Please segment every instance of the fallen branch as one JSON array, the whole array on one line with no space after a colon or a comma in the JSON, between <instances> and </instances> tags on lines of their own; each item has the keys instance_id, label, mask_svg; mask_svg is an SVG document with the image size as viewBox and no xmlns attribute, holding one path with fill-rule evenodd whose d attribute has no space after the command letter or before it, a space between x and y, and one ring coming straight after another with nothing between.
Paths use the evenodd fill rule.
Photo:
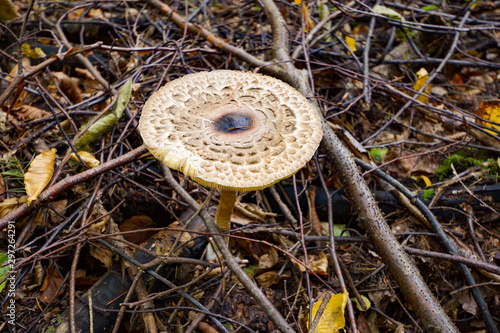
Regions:
<instances>
[{"instance_id":1,"label":"fallen branch","mask_svg":"<svg viewBox=\"0 0 500 333\"><path fill-rule=\"evenodd\" d=\"M147 148L143 145L121 156L101 165L76 175L64 179L42 192L36 201L32 202L30 206L26 203L13 210L0 219L0 230L6 227L9 221L18 221L32 212L37 208L51 201L62 192L77 184L87 181L96 177L117 167L130 163L134 161L147 152Z\"/></svg>"}]
</instances>

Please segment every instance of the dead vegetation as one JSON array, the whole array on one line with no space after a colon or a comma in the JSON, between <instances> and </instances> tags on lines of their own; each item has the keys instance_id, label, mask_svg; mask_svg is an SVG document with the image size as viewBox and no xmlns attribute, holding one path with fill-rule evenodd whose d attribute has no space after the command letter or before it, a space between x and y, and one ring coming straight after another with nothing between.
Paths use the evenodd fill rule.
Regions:
<instances>
[{"instance_id":1,"label":"dead vegetation","mask_svg":"<svg viewBox=\"0 0 500 333\"><path fill-rule=\"evenodd\" d=\"M0 15L0 217L1 279L6 283L1 294L3 313L1 331L15 331L9 306L14 299L16 330L26 332L89 332L91 323L93 332L186 332L279 331L417 332L427 331L454 332L496 332L500 314L498 286L500 279L500 186L497 181L500 167L499 10L495 2L367 1L169 1L54 2L14 1L15 10ZM148 155L138 131L139 116L146 99L163 84L190 73L219 69L255 71L282 79L304 94L323 115L324 140L313 160L295 176L266 190L240 195L233 216L230 248L226 248L212 222L220 195L167 168ZM209 241L221 252L205 253ZM357 158L358 170L349 151Z\"/></svg>"}]
</instances>

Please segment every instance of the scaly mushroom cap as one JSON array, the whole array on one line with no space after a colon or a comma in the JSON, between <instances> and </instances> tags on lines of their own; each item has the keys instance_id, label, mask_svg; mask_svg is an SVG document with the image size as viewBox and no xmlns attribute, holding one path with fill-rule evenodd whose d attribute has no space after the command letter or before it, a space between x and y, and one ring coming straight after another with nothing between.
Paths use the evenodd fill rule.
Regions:
<instances>
[{"instance_id":1,"label":"scaly mushroom cap","mask_svg":"<svg viewBox=\"0 0 500 333\"><path fill-rule=\"evenodd\" d=\"M145 144L154 156L171 168L180 171L202 185L222 189L230 189L241 192L262 189L294 174L310 160L318 146L322 136L321 122L315 108L297 91L287 84L274 78L258 74L226 70L211 71L187 75L170 82L152 95L144 106L139 126Z\"/></svg>"}]
</instances>

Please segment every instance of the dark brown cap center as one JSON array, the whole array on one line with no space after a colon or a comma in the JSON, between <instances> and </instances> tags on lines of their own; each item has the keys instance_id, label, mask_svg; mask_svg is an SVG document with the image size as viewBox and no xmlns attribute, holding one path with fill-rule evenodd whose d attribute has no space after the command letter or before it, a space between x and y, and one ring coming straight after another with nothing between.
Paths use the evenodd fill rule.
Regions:
<instances>
[{"instance_id":1,"label":"dark brown cap center","mask_svg":"<svg viewBox=\"0 0 500 333\"><path fill-rule=\"evenodd\" d=\"M218 131L224 133L231 133L231 134L243 132L253 128L254 122L251 116L247 114L234 113L230 112L232 113L227 113L215 120L215 126Z\"/></svg>"}]
</instances>

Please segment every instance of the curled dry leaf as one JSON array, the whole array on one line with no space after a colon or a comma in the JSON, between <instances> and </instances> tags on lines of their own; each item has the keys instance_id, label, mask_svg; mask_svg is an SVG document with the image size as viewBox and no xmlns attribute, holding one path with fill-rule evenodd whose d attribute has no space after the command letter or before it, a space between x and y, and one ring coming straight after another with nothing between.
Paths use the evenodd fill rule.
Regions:
<instances>
[{"instance_id":1,"label":"curled dry leaf","mask_svg":"<svg viewBox=\"0 0 500 333\"><path fill-rule=\"evenodd\" d=\"M253 278L259 283L259 285L263 288L268 288L271 286L280 282L280 279L277 271L270 271L259 274Z\"/></svg>"},{"instance_id":2,"label":"curled dry leaf","mask_svg":"<svg viewBox=\"0 0 500 333\"><path fill-rule=\"evenodd\" d=\"M111 251L98 245L93 244L91 243L89 247L90 253L91 256L98 260L107 268L111 268L111 267L113 263L113 256Z\"/></svg>"},{"instance_id":3,"label":"curled dry leaf","mask_svg":"<svg viewBox=\"0 0 500 333\"><path fill-rule=\"evenodd\" d=\"M62 72L54 72L53 75L57 79L59 87L63 93L67 96L72 103L78 103L82 101L81 91L79 87L79 79L70 77L66 74Z\"/></svg>"},{"instance_id":4,"label":"curled dry leaf","mask_svg":"<svg viewBox=\"0 0 500 333\"><path fill-rule=\"evenodd\" d=\"M320 252L319 255L308 255L308 266L309 270L310 270L316 274L323 275L328 275L328 259L326 255L322 252ZM292 261L301 272L305 272L306 268L303 266L304 260L303 256L300 258L303 263L296 262L292 257Z\"/></svg>"},{"instance_id":5,"label":"curled dry leaf","mask_svg":"<svg viewBox=\"0 0 500 333\"><path fill-rule=\"evenodd\" d=\"M91 168L93 168L99 165L100 163L91 153L84 151L79 151L78 153L81 159ZM71 153L69 157L76 161L80 161L79 160L75 153Z\"/></svg>"},{"instance_id":6,"label":"curled dry leaf","mask_svg":"<svg viewBox=\"0 0 500 333\"><path fill-rule=\"evenodd\" d=\"M53 148L40 154L35 157L30 166L27 173L26 172L24 181L26 190L28 197L28 206L34 200L36 200L50 180L52 176L54 169L54 165L56 150L57 149Z\"/></svg>"},{"instance_id":7,"label":"curled dry leaf","mask_svg":"<svg viewBox=\"0 0 500 333\"><path fill-rule=\"evenodd\" d=\"M258 267L260 270L264 270L272 268L278 263L278 255L277 251L273 248L271 247L267 253L263 255L259 258L259 263Z\"/></svg>"},{"instance_id":8,"label":"curled dry leaf","mask_svg":"<svg viewBox=\"0 0 500 333\"><path fill-rule=\"evenodd\" d=\"M44 58L47 56L46 55L42 50L41 48L37 47L35 49L31 49L31 47L29 44L25 43L23 43L21 49L22 47L22 53L28 57L34 59Z\"/></svg>"}]
</instances>

